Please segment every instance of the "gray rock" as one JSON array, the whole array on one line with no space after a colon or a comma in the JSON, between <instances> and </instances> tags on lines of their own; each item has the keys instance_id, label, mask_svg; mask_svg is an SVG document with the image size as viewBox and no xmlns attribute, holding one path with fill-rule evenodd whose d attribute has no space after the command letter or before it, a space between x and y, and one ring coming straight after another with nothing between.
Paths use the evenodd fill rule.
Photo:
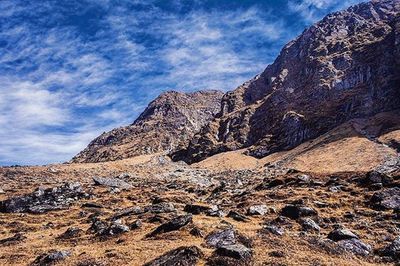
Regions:
<instances>
[{"instance_id":1,"label":"gray rock","mask_svg":"<svg viewBox=\"0 0 400 266\"><path fill-rule=\"evenodd\" d=\"M211 207L206 205L194 204L188 204L184 207L184 211L192 214L196 215L208 212L209 211L213 208Z\"/></svg>"},{"instance_id":2,"label":"gray rock","mask_svg":"<svg viewBox=\"0 0 400 266\"><path fill-rule=\"evenodd\" d=\"M248 215L263 215L267 214L268 210L267 206L265 205L252 205L254 206L250 206L247 212Z\"/></svg>"},{"instance_id":3,"label":"gray rock","mask_svg":"<svg viewBox=\"0 0 400 266\"><path fill-rule=\"evenodd\" d=\"M344 228L337 228L339 229L335 229L328 234L328 238L334 241L338 241L348 239L359 239L357 238L359 237L349 230Z\"/></svg>"},{"instance_id":4,"label":"gray rock","mask_svg":"<svg viewBox=\"0 0 400 266\"><path fill-rule=\"evenodd\" d=\"M184 215L176 217L165 223L156 228L155 230L150 233L145 236L147 237L153 237L159 234L160 234L172 231L178 230L188 224L192 222L192 215L190 214L188 215Z\"/></svg>"},{"instance_id":5,"label":"gray rock","mask_svg":"<svg viewBox=\"0 0 400 266\"><path fill-rule=\"evenodd\" d=\"M134 230L142 227L142 222L141 220L137 220L135 221L130 224L129 223L129 228L132 230Z\"/></svg>"},{"instance_id":6,"label":"gray rock","mask_svg":"<svg viewBox=\"0 0 400 266\"><path fill-rule=\"evenodd\" d=\"M302 225L302 229L305 231L314 231L319 232L321 228L320 227L315 221L310 218L304 218L300 220L300 224Z\"/></svg>"},{"instance_id":7,"label":"gray rock","mask_svg":"<svg viewBox=\"0 0 400 266\"><path fill-rule=\"evenodd\" d=\"M366 256L370 254L372 250L371 246L364 243L358 239L356 238L353 238L349 239L341 240L337 242L338 246L346 250L347 251L360 256Z\"/></svg>"},{"instance_id":8,"label":"gray rock","mask_svg":"<svg viewBox=\"0 0 400 266\"><path fill-rule=\"evenodd\" d=\"M144 209L143 211L142 208L141 208L137 206L133 207L131 207L124 209L120 211L119 211L111 217L111 220L117 220L119 219L127 216L136 215L144 213Z\"/></svg>"},{"instance_id":9,"label":"gray rock","mask_svg":"<svg viewBox=\"0 0 400 266\"><path fill-rule=\"evenodd\" d=\"M220 256L230 257L236 259L244 261L247 261L251 259L253 253L251 249L241 244L235 244L231 245L227 245L221 246L216 249L215 253Z\"/></svg>"},{"instance_id":10,"label":"gray rock","mask_svg":"<svg viewBox=\"0 0 400 266\"><path fill-rule=\"evenodd\" d=\"M375 192L371 198L370 200L370 204L375 208L381 210L389 210L387 209L399 210L400 208L400 188L396 187L392 188L389 188L382 191Z\"/></svg>"},{"instance_id":11,"label":"gray rock","mask_svg":"<svg viewBox=\"0 0 400 266\"><path fill-rule=\"evenodd\" d=\"M21 233L17 233L12 236L7 238L1 239L0 240L0 245L13 245L19 242L24 241L27 237L25 236Z\"/></svg>"},{"instance_id":12,"label":"gray rock","mask_svg":"<svg viewBox=\"0 0 400 266\"><path fill-rule=\"evenodd\" d=\"M117 178L109 178L97 177L93 177L93 182L94 180L95 185L99 185L114 188L116 188L128 190L132 188L133 188L133 186L125 181L121 179Z\"/></svg>"},{"instance_id":13,"label":"gray rock","mask_svg":"<svg viewBox=\"0 0 400 266\"><path fill-rule=\"evenodd\" d=\"M302 217L313 216L317 215L317 211L310 207L299 205L289 205L291 204L287 205L281 210L281 215L288 217L292 219L297 219Z\"/></svg>"},{"instance_id":14,"label":"gray rock","mask_svg":"<svg viewBox=\"0 0 400 266\"><path fill-rule=\"evenodd\" d=\"M52 265L55 263L63 260L70 256L71 256L72 253L69 251L65 251L67 250L62 251L52 250L37 257L31 264L31 266L45 266Z\"/></svg>"},{"instance_id":15,"label":"gray rock","mask_svg":"<svg viewBox=\"0 0 400 266\"><path fill-rule=\"evenodd\" d=\"M0 212L11 213L21 213L25 212L34 213L44 213L50 211L63 209L68 207L70 204L79 199L87 198L90 196L82 190L83 189L79 183L65 183L64 185L57 187L49 188L45 189L43 188L39 188L32 193L10 198L4 201L0 201Z\"/></svg>"},{"instance_id":16,"label":"gray rock","mask_svg":"<svg viewBox=\"0 0 400 266\"><path fill-rule=\"evenodd\" d=\"M77 227L70 227L63 233L57 238L62 239L69 239L73 238L78 237L82 234L83 230Z\"/></svg>"},{"instance_id":17,"label":"gray rock","mask_svg":"<svg viewBox=\"0 0 400 266\"><path fill-rule=\"evenodd\" d=\"M225 216L225 212L224 214L223 210L219 209L219 207L215 205L211 206L211 209L206 212L207 217L208 216L215 217L223 217Z\"/></svg>"},{"instance_id":18,"label":"gray rock","mask_svg":"<svg viewBox=\"0 0 400 266\"><path fill-rule=\"evenodd\" d=\"M243 222L247 222L251 220L250 219L243 215L235 211L230 211L227 216L228 217L233 219L237 221Z\"/></svg>"},{"instance_id":19,"label":"gray rock","mask_svg":"<svg viewBox=\"0 0 400 266\"><path fill-rule=\"evenodd\" d=\"M390 257L395 260L399 260L400 258L400 236L399 236L395 238L394 241L382 249L378 252L381 256L385 256Z\"/></svg>"},{"instance_id":20,"label":"gray rock","mask_svg":"<svg viewBox=\"0 0 400 266\"><path fill-rule=\"evenodd\" d=\"M207 245L213 247L218 247L232 245L236 243L237 241L237 235L234 229L230 228L219 231L213 232L208 235L205 240Z\"/></svg>"},{"instance_id":21,"label":"gray rock","mask_svg":"<svg viewBox=\"0 0 400 266\"><path fill-rule=\"evenodd\" d=\"M273 225L266 225L268 226L264 226L263 229L270 233L271 233L278 236L282 236L284 233L284 229L280 227Z\"/></svg>"},{"instance_id":22,"label":"gray rock","mask_svg":"<svg viewBox=\"0 0 400 266\"><path fill-rule=\"evenodd\" d=\"M146 206L144 209L145 212L158 213L163 213L174 212L175 210L174 204L166 202L162 202L160 203L153 204L149 206Z\"/></svg>"},{"instance_id":23,"label":"gray rock","mask_svg":"<svg viewBox=\"0 0 400 266\"><path fill-rule=\"evenodd\" d=\"M200 249L194 245L189 247L180 247L176 249L172 250L153 260L143 265L146 266L169 266L173 265L186 266L192 266L197 265L200 258L204 256Z\"/></svg>"}]
</instances>

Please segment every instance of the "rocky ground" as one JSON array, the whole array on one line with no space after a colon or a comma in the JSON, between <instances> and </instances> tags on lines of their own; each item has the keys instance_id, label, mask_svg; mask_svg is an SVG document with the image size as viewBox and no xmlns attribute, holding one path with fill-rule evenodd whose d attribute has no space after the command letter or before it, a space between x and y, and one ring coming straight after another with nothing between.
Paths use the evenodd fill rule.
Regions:
<instances>
[{"instance_id":1,"label":"rocky ground","mask_svg":"<svg viewBox=\"0 0 400 266\"><path fill-rule=\"evenodd\" d=\"M113 162L92 164L66 164L37 167L8 167L0 169L1 192L0 197L0 265L111 265L320 265L367 265L394 264L398 261L400 252L399 221L400 198L398 161L384 164L372 171L329 174L308 173L276 166L256 166L251 169L236 168L220 170L171 162L168 158L161 155L153 155Z\"/></svg>"}]
</instances>

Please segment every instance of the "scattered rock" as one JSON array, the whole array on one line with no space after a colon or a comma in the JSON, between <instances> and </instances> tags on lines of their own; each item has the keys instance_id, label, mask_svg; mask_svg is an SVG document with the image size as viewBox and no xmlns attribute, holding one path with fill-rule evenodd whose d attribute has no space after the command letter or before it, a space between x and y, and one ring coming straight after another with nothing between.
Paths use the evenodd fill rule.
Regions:
<instances>
[{"instance_id":1,"label":"scattered rock","mask_svg":"<svg viewBox=\"0 0 400 266\"><path fill-rule=\"evenodd\" d=\"M133 186L125 181L121 179L117 178L109 178L97 177L93 177L93 182L94 180L95 185L99 185L109 187L122 189L127 190L128 190L134 187Z\"/></svg>"},{"instance_id":2,"label":"scattered rock","mask_svg":"<svg viewBox=\"0 0 400 266\"><path fill-rule=\"evenodd\" d=\"M192 214L196 215L208 212L208 211L212 210L212 207L208 206L209 205L193 204L188 204L184 207L184 211Z\"/></svg>"},{"instance_id":3,"label":"scattered rock","mask_svg":"<svg viewBox=\"0 0 400 266\"><path fill-rule=\"evenodd\" d=\"M63 233L57 238L60 239L69 239L78 237L82 235L83 231L83 230L77 227L70 227Z\"/></svg>"},{"instance_id":4,"label":"scattered rock","mask_svg":"<svg viewBox=\"0 0 400 266\"><path fill-rule=\"evenodd\" d=\"M267 214L268 210L267 206L265 205L253 205L248 208L247 214L250 215L263 215Z\"/></svg>"},{"instance_id":5,"label":"scattered rock","mask_svg":"<svg viewBox=\"0 0 400 266\"><path fill-rule=\"evenodd\" d=\"M26 235L25 237L22 233L16 233L16 234L10 237L3 239L0 240L0 245L12 245L16 243L20 242L26 239Z\"/></svg>"},{"instance_id":6,"label":"scattered rock","mask_svg":"<svg viewBox=\"0 0 400 266\"><path fill-rule=\"evenodd\" d=\"M284 229L280 227L273 225L267 225L263 227L264 230L268 232L278 236L282 236L284 233Z\"/></svg>"},{"instance_id":7,"label":"scattered rock","mask_svg":"<svg viewBox=\"0 0 400 266\"><path fill-rule=\"evenodd\" d=\"M236 243L237 237L235 230L231 228L230 228L219 231L213 232L208 235L205 240L207 245L213 247L218 247L223 246L232 245Z\"/></svg>"},{"instance_id":8,"label":"scattered rock","mask_svg":"<svg viewBox=\"0 0 400 266\"><path fill-rule=\"evenodd\" d=\"M145 264L144 266L168 266L172 265L187 266L192 266L197 265L200 258L204 256L200 249L194 245L189 247L180 247L176 249L172 250L153 260Z\"/></svg>"},{"instance_id":9,"label":"scattered rock","mask_svg":"<svg viewBox=\"0 0 400 266\"><path fill-rule=\"evenodd\" d=\"M85 193L79 183L65 183L64 185L57 187L45 189L39 188L32 193L10 198L4 201L0 201L0 212L7 213L21 213L25 212L34 213L44 213L50 211L63 209L69 206L73 202L79 199L86 198L90 196Z\"/></svg>"},{"instance_id":10,"label":"scattered rock","mask_svg":"<svg viewBox=\"0 0 400 266\"><path fill-rule=\"evenodd\" d=\"M160 203L153 204L149 206L146 206L144 209L145 212L158 213L163 213L174 212L175 210L174 204L166 202L162 202Z\"/></svg>"},{"instance_id":11,"label":"scattered rock","mask_svg":"<svg viewBox=\"0 0 400 266\"><path fill-rule=\"evenodd\" d=\"M112 223L107 223L99 219L95 219L91 226L89 230L96 234L98 236L109 236L118 235L129 231L130 230L128 226L124 225L121 220L117 220L110 222Z\"/></svg>"},{"instance_id":12,"label":"scattered rock","mask_svg":"<svg viewBox=\"0 0 400 266\"><path fill-rule=\"evenodd\" d=\"M135 221L130 224L129 223L129 228L132 230L134 230L142 227L142 222L141 220L137 220Z\"/></svg>"},{"instance_id":13,"label":"scattered rock","mask_svg":"<svg viewBox=\"0 0 400 266\"><path fill-rule=\"evenodd\" d=\"M307 231L314 231L319 232L321 228L320 227L315 221L310 218L303 218L300 221L301 226L302 224L302 230Z\"/></svg>"},{"instance_id":14,"label":"scattered rock","mask_svg":"<svg viewBox=\"0 0 400 266\"><path fill-rule=\"evenodd\" d=\"M227 216L228 217L233 219L237 221L243 222L247 222L251 220L250 219L243 215L235 211L230 211Z\"/></svg>"},{"instance_id":15,"label":"scattered rock","mask_svg":"<svg viewBox=\"0 0 400 266\"><path fill-rule=\"evenodd\" d=\"M136 215L144 213L144 210L143 212L142 208L135 206L136 207L132 207L124 209L118 212L111 217L111 220L117 220L124 217L132 215Z\"/></svg>"},{"instance_id":16,"label":"scattered rock","mask_svg":"<svg viewBox=\"0 0 400 266\"><path fill-rule=\"evenodd\" d=\"M385 210L389 209L398 210L400 209L400 188L396 187L392 188L389 188L382 191L375 192L371 198L370 201L372 207L381 210Z\"/></svg>"},{"instance_id":17,"label":"scattered rock","mask_svg":"<svg viewBox=\"0 0 400 266\"><path fill-rule=\"evenodd\" d=\"M189 233L194 236L197 237L204 237L204 233L197 227L195 227L191 229Z\"/></svg>"},{"instance_id":18,"label":"scattered rock","mask_svg":"<svg viewBox=\"0 0 400 266\"><path fill-rule=\"evenodd\" d=\"M392 258L394 260L400 260L400 238L399 236L395 238L393 242L392 242L388 245L382 249L378 251L378 253L379 255Z\"/></svg>"},{"instance_id":19,"label":"scattered rock","mask_svg":"<svg viewBox=\"0 0 400 266\"><path fill-rule=\"evenodd\" d=\"M252 258L253 251L249 248L241 244L234 244L232 245L226 245L218 247L215 252L213 256L217 257L218 256L225 257L229 257L234 259L238 261L236 265L247 264L247 266L250 262ZM215 261L216 258L215 258L210 259Z\"/></svg>"},{"instance_id":20,"label":"scattered rock","mask_svg":"<svg viewBox=\"0 0 400 266\"><path fill-rule=\"evenodd\" d=\"M145 236L148 237L153 237L159 234L177 230L192 222L192 215L188 214L190 215L184 215L176 217L165 223L156 228L156 229L147 235Z\"/></svg>"},{"instance_id":21,"label":"scattered rock","mask_svg":"<svg viewBox=\"0 0 400 266\"><path fill-rule=\"evenodd\" d=\"M286 205L281 211L281 215L288 217L292 219L297 219L303 217L309 216L313 216L317 215L317 211L310 207L299 205Z\"/></svg>"},{"instance_id":22,"label":"scattered rock","mask_svg":"<svg viewBox=\"0 0 400 266\"><path fill-rule=\"evenodd\" d=\"M339 229L335 229L328 234L328 238L334 241L337 241L349 239L354 239L352 238L359 239L357 238L359 237L349 230L344 228L337 228Z\"/></svg>"},{"instance_id":23,"label":"scattered rock","mask_svg":"<svg viewBox=\"0 0 400 266\"><path fill-rule=\"evenodd\" d=\"M211 206L211 209L206 212L207 217L208 216L215 217L222 217L226 214L216 205Z\"/></svg>"},{"instance_id":24,"label":"scattered rock","mask_svg":"<svg viewBox=\"0 0 400 266\"><path fill-rule=\"evenodd\" d=\"M341 240L337 242L338 246L346 250L347 251L360 256L366 256L370 254L372 250L371 246L364 243L358 239L356 238L353 238L349 239Z\"/></svg>"},{"instance_id":25,"label":"scattered rock","mask_svg":"<svg viewBox=\"0 0 400 266\"><path fill-rule=\"evenodd\" d=\"M37 257L31 264L31 266L43 266L52 265L60 261L65 259L70 256L71 256L71 252L69 251L62 251L52 250Z\"/></svg>"}]
</instances>

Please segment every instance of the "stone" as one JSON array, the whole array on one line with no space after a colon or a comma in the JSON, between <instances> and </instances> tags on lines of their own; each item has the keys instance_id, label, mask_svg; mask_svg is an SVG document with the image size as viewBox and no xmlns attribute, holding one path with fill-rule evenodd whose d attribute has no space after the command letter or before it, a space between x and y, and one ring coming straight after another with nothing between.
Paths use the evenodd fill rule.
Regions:
<instances>
[{"instance_id":1,"label":"stone","mask_svg":"<svg viewBox=\"0 0 400 266\"><path fill-rule=\"evenodd\" d=\"M278 236L282 236L284 233L284 229L280 227L273 225L267 225L263 227L264 230L268 232Z\"/></svg>"},{"instance_id":2,"label":"stone","mask_svg":"<svg viewBox=\"0 0 400 266\"><path fill-rule=\"evenodd\" d=\"M166 202L160 202L162 203L158 203L147 206L144 209L145 212L158 213L163 213L174 212L175 210L174 204Z\"/></svg>"},{"instance_id":3,"label":"stone","mask_svg":"<svg viewBox=\"0 0 400 266\"><path fill-rule=\"evenodd\" d=\"M197 227L195 227L191 229L189 233L194 236L197 237L202 237L200 238L204 237L204 233Z\"/></svg>"},{"instance_id":4,"label":"stone","mask_svg":"<svg viewBox=\"0 0 400 266\"><path fill-rule=\"evenodd\" d=\"M97 177L93 177L93 180L96 186L97 185L104 186L113 188L117 188L127 190L128 190L134 187L133 186L125 181L121 179L117 178L111 178Z\"/></svg>"},{"instance_id":5,"label":"stone","mask_svg":"<svg viewBox=\"0 0 400 266\"><path fill-rule=\"evenodd\" d=\"M20 196L13 197L6 200L0 202L0 212L7 213L33 213L38 214L67 208L75 201L79 199L85 199L90 196L85 192L79 183L66 183L62 185L62 186L44 189L45 188L37 188L34 192Z\"/></svg>"},{"instance_id":6,"label":"stone","mask_svg":"<svg viewBox=\"0 0 400 266\"><path fill-rule=\"evenodd\" d=\"M210 210L206 211L206 215L208 216L215 217L224 217L225 213L216 205L212 205Z\"/></svg>"},{"instance_id":7,"label":"stone","mask_svg":"<svg viewBox=\"0 0 400 266\"><path fill-rule=\"evenodd\" d=\"M87 203L83 203L81 207L84 208L97 208L99 209L104 208L101 204L90 202L85 202Z\"/></svg>"},{"instance_id":8,"label":"stone","mask_svg":"<svg viewBox=\"0 0 400 266\"><path fill-rule=\"evenodd\" d=\"M123 224L121 220L116 220L109 223L106 222L99 219L95 219L92 224L89 230L94 233L98 236L105 237L117 235L131 231L130 230L130 229L127 225Z\"/></svg>"},{"instance_id":9,"label":"stone","mask_svg":"<svg viewBox=\"0 0 400 266\"><path fill-rule=\"evenodd\" d=\"M233 244L231 245L227 245L221 246L216 249L215 253L220 256L229 257L243 261L250 261L253 253L251 249L241 244Z\"/></svg>"},{"instance_id":10,"label":"stone","mask_svg":"<svg viewBox=\"0 0 400 266\"><path fill-rule=\"evenodd\" d=\"M299 205L286 205L281 211L281 215L288 217L292 219L297 219L302 217L311 216L315 216L317 215L317 211L310 207Z\"/></svg>"},{"instance_id":11,"label":"stone","mask_svg":"<svg viewBox=\"0 0 400 266\"><path fill-rule=\"evenodd\" d=\"M319 232L321 228L320 227L315 221L310 218L302 218L301 220L300 218L300 223L302 226L302 230L307 231L312 231Z\"/></svg>"},{"instance_id":12,"label":"stone","mask_svg":"<svg viewBox=\"0 0 400 266\"><path fill-rule=\"evenodd\" d=\"M134 230L142 227L142 222L141 220L137 220L129 224L129 228L132 230Z\"/></svg>"},{"instance_id":13,"label":"stone","mask_svg":"<svg viewBox=\"0 0 400 266\"><path fill-rule=\"evenodd\" d=\"M192 222L192 215L188 214L190 215L184 215L176 217L165 223L156 228L155 230L150 233L145 236L147 237L153 237L160 234L172 231L174 231L178 230L188 224Z\"/></svg>"},{"instance_id":14,"label":"stone","mask_svg":"<svg viewBox=\"0 0 400 266\"><path fill-rule=\"evenodd\" d=\"M400 238L399 236L395 238L391 243L380 250L378 251L379 255L389 257L393 259L394 260L400 260Z\"/></svg>"},{"instance_id":15,"label":"stone","mask_svg":"<svg viewBox=\"0 0 400 266\"><path fill-rule=\"evenodd\" d=\"M209 211L213 208L207 205L195 204L188 204L184 207L184 211L192 214L196 215L208 212Z\"/></svg>"},{"instance_id":16,"label":"stone","mask_svg":"<svg viewBox=\"0 0 400 266\"><path fill-rule=\"evenodd\" d=\"M1 239L0 240L0 245L6 246L7 245L13 245L19 242L23 241L27 238L24 234L20 233L17 233L12 236L7 238Z\"/></svg>"},{"instance_id":17,"label":"stone","mask_svg":"<svg viewBox=\"0 0 400 266\"><path fill-rule=\"evenodd\" d=\"M237 241L237 235L234 229L230 228L219 231L213 232L208 235L205 240L207 245L211 247L217 247L231 245L235 244Z\"/></svg>"},{"instance_id":18,"label":"stone","mask_svg":"<svg viewBox=\"0 0 400 266\"><path fill-rule=\"evenodd\" d=\"M111 220L117 220L127 216L136 215L144 213L145 211L141 208L137 206L134 207L126 208L114 214L111 218Z\"/></svg>"},{"instance_id":19,"label":"stone","mask_svg":"<svg viewBox=\"0 0 400 266\"><path fill-rule=\"evenodd\" d=\"M263 216L263 215L267 214L268 210L267 206L265 205L253 205L248 208L247 213L249 215L259 215Z\"/></svg>"},{"instance_id":20,"label":"stone","mask_svg":"<svg viewBox=\"0 0 400 266\"><path fill-rule=\"evenodd\" d=\"M34 266L43 266L52 265L63 260L64 260L72 254L70 251L64 250L60 251L54 250L52 250L39 256L29 265Z\"/></svg>"},{"instance_id":21,"label":"stone","mask_svg":"<svg viewBox=\"0 0 400 266\"><path fill-rule=\"evenodd\" d=\"M83 231L83 230L77 227L70 227L63 233L57 238L60 239L69 239L78 237L82 235Z\"/></svg>"},{"instance_id":22,"label":"stone","mask_svg":"<svg viewBox=\"0 0 400 266\"><path fill-rule=\"evenodd\" d=\"M197 265L198 261L204 256L200 249L194 245L189 247L180 247L176 249L170 251L151 261L143 265L146 266L168 266L172 265L187 266L193 266Z\"/></svg>"},{"instance_id":23,"label":"stone","mask_svg":"<svg viewBox=\"0 0 400 266\"><path fill-rule=\"evenodd\" d=\"M360 256L368 256L372 251L372 250L371 246L364 243L358 239L356 238L352 238L348 239L337 241L338 246L346 250L347 251Z\"/></svg>"},{"instance_id":24,"label":"stone","mask_svg":"<svg viewBox=\"0 0 400 266\"><path fill-rule=\"evenodd\" d=\"M352 238L358 239L358 236L349 230L345 228L337 228L339 229L335 229L328 234L328 238L334 241L337 241L349 239L354 239Z\"/></svg>"},{"instance_id":25,"label":"stone","mask_svg":"<svg viewBox=\"0 0 400 266\"><path fill-rule=\"evenodd\" d=\"M388 188L381 191L375 192L369 201L372 207L379 210L388 210L390 209L395 210L399 210L400 208L400 188L396 187L392 188Z\"/></svg>"},{"instance_id":26,"label":"stone","mask_svg":"<svg viewBox=\"0 0 400 266\"><path fill-rule=\"evenodd\" d=\"M237 221L243 222L247 222L251 220L250 219L243 215L235 211L230 211L227 216L228 217L233 219Z\"/></svg>"}]
</instances>

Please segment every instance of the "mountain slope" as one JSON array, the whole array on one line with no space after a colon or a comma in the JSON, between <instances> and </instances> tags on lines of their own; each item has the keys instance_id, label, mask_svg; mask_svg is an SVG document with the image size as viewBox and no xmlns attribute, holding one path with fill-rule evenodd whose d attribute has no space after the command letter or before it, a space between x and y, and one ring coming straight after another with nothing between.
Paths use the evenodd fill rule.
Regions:
<instances>
[{"instance_id":1,"label":"mountain slope","mask_svg":"<svg viewBox=\"0 0 400 266\"><path fill-rule=\"evenodd\" d=\"M132 125L114 129L112 131L104 133L89 144L88 147L73 158L71 162L101 162L122 159L140 155L167 151L187 145L192 136L214 116L220 109L220 101L223 93L218 91L202 91L191 93L183 93L171 91L162 94L149 104L145 110L136 120Z\"/></svg>"},{"instance_id":2,"label":"mountain slope","mask_svg":"<svg viewBox=\"0 0 400 266\"><path fill-rule=\"evenodd\" d=\"M173 160L184 160L190 163L199 161L216 153L248 147L248 154L258 157L263 157L275 152L293 148L307 140L315 138L351 119L368 117L383 112L400 108L400 0L383 0L359 4L346 10L331 14L305 31L298 37L285 46L273 64L268 66L263 73L234 90L224 95L221 106L221 112L193 138L188 147L172 154Z\"/></svg>"}]
</instances>

